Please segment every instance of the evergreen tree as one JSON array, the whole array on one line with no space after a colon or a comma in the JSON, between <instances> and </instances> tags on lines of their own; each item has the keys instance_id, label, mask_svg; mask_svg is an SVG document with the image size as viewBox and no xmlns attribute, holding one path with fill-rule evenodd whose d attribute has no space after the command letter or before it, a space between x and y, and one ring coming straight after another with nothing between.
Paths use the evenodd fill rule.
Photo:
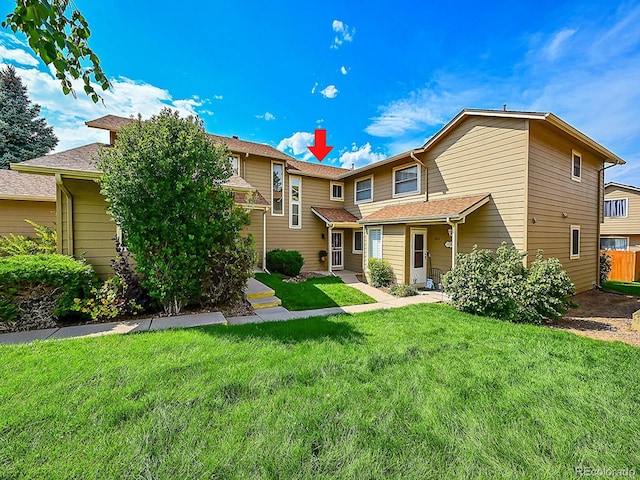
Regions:
<instances>
[{"instance_id":1,"label":"evergreen tree","mask_svg":"<svg viewBox=\"0 0 640 480\"><path fill-rule=\"evenodd\" d=\"M58 142L52 127L48 126L44 118L38 118L41 106L32 104L27 95L27 89L22 83L13 66L10 65L0 71L0 169L9 169L9 163L17 163L44 155L52 150Z\"/></svg>"}]
</instances>

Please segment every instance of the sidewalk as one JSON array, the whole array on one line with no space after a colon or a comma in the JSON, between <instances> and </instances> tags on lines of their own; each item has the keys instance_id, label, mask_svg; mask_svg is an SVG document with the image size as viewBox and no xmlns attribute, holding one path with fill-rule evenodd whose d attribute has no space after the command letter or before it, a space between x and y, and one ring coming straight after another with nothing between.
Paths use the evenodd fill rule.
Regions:
<instances>
[{"instance_id":1,"label":"sidewalk","mask_svg":"<svg viewBox=\"0 0 640 480\"><path fill-rule=\"evenodd\" d=\"M37 340L42 340L100 336L114 334L120 334L176 328L186 328L216 325L235 325L276 321L281 321L320 316L340 314L350 314L375 310L397 308L413 304L424 303L435 303L446 301L446 296L440 293L432 292L421 292L419 296L407 297L394 297L366 284L359 282L352 272L342 272L338 274L345 283L365 293L375 299L377 303L300 311L290 311L281 306L260 309L255 311L254 315L225 318L221 312L213 312L181 315L170 317L160 317L144 318L134 321L90 324L57 328L0 334L0 344L8 344L27 343Z\"/></svg>"}]
</instances>

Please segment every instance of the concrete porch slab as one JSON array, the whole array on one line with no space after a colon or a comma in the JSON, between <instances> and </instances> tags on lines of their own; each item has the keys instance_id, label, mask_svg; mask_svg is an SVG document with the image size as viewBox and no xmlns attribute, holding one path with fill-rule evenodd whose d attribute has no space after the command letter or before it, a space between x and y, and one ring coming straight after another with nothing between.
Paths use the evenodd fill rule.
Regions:
<instances>
[{"instance_id":1,"label":"concrete porch slab","mask_svg":"<svg viewBox=\"0 0 640 480\"><path fill-rule=\"evenodd\" d=\"M29 331L15 332L0 334L0 344L8 344L29 343L36 340L44 340L48 338L53 334L59 330L59 328L49 328L51 329L33 330Z\"/></svg>"},{"instance_id":2,"label":"concrete porch slab","mask_svg":"<svg viewBox=\"0 0 640 480\"><path fill-rule=\"evenodd\" d=\"M267 308L256 310L255 314L259 317L264 321L272 321L287 320L295 318L286 308L280 306L276 307Z\"/></svg>"}]
</instances>

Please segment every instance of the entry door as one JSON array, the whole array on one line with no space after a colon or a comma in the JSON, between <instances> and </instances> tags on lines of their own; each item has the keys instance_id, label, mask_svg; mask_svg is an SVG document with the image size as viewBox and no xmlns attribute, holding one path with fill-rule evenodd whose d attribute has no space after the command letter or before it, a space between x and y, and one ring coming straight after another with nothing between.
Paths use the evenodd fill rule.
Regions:
<instances>
[{"instance_id":1,"label":"entry door","mask_svg":"<svg viewBox=\"0 0 640 480\"><path fill-rule=\"evenodd\" d=\"M344 251L343 242L343 231L332 231L332 268L343 268L343 249Z\"/></svg>"},{"instance_id":2,"label":"entry door","mask_svg":"<svg viewBox=\"0 0 640 480\"><path fill-rule=\"evenodd\" d=\"M411 229L411 259L410 284L426 284L427 274L427 233L426 229Z\"/></svg>"}]
</instances>

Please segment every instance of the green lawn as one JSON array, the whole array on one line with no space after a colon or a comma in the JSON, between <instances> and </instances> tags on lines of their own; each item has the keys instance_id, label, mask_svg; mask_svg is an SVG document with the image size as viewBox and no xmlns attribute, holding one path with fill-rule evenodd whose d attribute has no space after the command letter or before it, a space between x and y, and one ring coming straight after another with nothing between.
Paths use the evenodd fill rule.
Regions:
<instances>
[{"instance_id":1,"label":"green lawn","mask_svg":"<svg viewBox=\"0 0 640 480\"><path fill-rule=\"evenodd\" d=\"M610 280L602 283L602 286L604 289L611 290L630 295L640 296L640 282L630 282L616 281Z\"/></svg>"},{"instance_id":2,"label":"green lawn","mask_svg":"<svg viewBox=\"0 0 640 480\"><path fill-rule=\"evenodd\" d=\"M257 273L256 279L273 289L277 297L281 299L284 307L293 311L342 306L375 303L374 299L354 288L344 284L340 278L331 276L310 279L300 283L291 283L283 282L284 275Z\"/></svg>"},{"instance_id":3,"label":"green lawn","mask_svg":"<svg viewBox=\"0 0 640 480\"><path fill-rule=\"evenodd\" d=\"M418 305L393 310L231 327L217 327L45 342L0 348L0 478L86 479L101 478L408 478L413 479L436 478L573 478L575 466L640 470L640 381L640 349L618 343L600 342L541 327L512 324L463 314L443 305Z\"/></svg>"}]
</instances>

